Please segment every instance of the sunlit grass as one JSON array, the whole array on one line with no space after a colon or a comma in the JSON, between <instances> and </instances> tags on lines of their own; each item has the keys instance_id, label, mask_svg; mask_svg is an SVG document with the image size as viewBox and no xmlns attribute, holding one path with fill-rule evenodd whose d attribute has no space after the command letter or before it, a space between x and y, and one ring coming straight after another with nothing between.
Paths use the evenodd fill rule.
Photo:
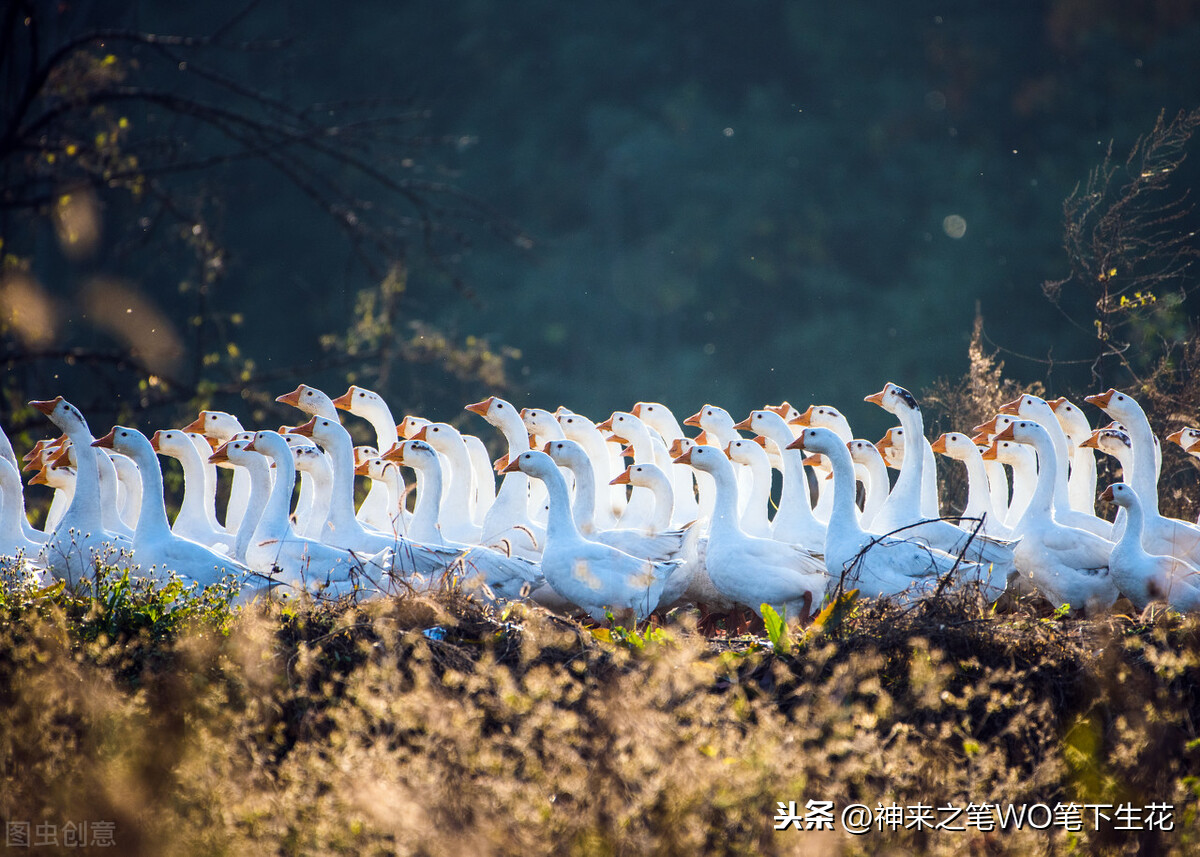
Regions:
<instances>
[{"instance_id":1,"label":"sunlit grass","mask_svg":"<svg viewBox=\"0 0 1200 857\"><path fill-rule=\"evenodd\" d=\"M839 620L782 640L707 641L686 615L658 630L589 629L526 605L495 612L457 593L355 605L257 605L234 611L220 597L140 588L115 577L100 582L96 597L6 588L0 599L0 817L61 825L73 820L112 821L121 853L469 853L528 854L875 853L887 846L908 853L960 853L966 844L998 854L1079 847L1114 851L1150 835L1169 852L1187 853L1195 831L1200 622L1169 615L1079 622L1023 607L999 615L964 595L911 607L855 601L842 605ZM1018 832L874 831L864 836L772 829L777 801L813 799L846 804L1095 803L1174 803L1175 830L1164 832Z\"/></svg>"}]
</instances>

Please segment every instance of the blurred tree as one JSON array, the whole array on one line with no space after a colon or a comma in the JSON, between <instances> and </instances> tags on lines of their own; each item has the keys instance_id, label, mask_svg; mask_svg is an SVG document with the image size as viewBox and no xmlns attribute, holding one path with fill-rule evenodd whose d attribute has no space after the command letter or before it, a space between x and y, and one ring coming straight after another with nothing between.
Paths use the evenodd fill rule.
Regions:
<instances>
[{"instance_id":1,"label":"blurred tree","mask_svg":"<svg viewBox=\"0 0 1200 857\"><path fill-rule=\"evenodd\" d=\"M416 346L427 331L397 331L404 288L393 288L414 249L445 275L462 296L472 297L455 264L477 228L528 245L520 231L481 200L415 167L432 148L461 145L462 137L423 137L419 128L430 112L399 99L370 97L297 106L252 82L259 56L287 54L291 40L250 38L242 34L264 23L264 4L250 0L205 36L162 35L134 28L95 27L75 5L13 0L0 15L0 248L0 319L9 407L16 407L33 390L45 392L65 362L89 370L82 406L110 410L116 397L128 408L206 404L219 395L269 402L269 391L293 379L296 365L262 371L237 342L243 315L223 309L215 291L228 272L221 232L226 195L221 168L244 162L267 166L305 197L341 232L378 287L359 299L355 325L348 334L329 336L321 359L303 369L376 365L373 376L386 385L395 359L440 361L451 376L476 369L494 386L503 386L502 353L434 331L444 344L439 351ZM109 274L113 258L140 256L143 275L168 258L172 277L187 269L176 294L155 302L139 286ZM85 310L90 329L67 328L58 297L41 280L80 273L85 284L71 302ZM495 359L462 361L457 355L474 349ZM283 298L288 313L306 311Z\"/></svg>"}]
</instances>

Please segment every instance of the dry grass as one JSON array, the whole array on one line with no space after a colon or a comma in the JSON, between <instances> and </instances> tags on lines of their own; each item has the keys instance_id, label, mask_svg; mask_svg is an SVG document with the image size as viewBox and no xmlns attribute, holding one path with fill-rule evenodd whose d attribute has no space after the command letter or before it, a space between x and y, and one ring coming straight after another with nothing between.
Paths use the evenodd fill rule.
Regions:
<instances>
[{"instance_id":1,"label":"dry grass","mask_svg":"<svg viewBox=\"0 0 1200 857\"><path fill-rule=\"evenodd\" d=\"M1195 818L1200 622L1170 616L1085 622L1039 617L1028 607L993 616L968 597L950 593L923 607L859 604L837 627L799 637L786 657L750 640L717 645L692 632L687 616L639 645L603 642L581 626L523 606L499 615L459 595L358 605L254 608L233 616L211 607L163 625L99 633L107 608L88 608L65 596L16 597L9 593L0 634L0 817L60 824L78 819L113 820L123 854L644 854L939 853L1122 852L1136 841L1149 853L1187 853L1198 832ZM1175 803L1176 830L1164 834L1068 833L873 832L865 836L771 830L777 800L849 803L1093 802Z\"/></svg>"}]
</instances>

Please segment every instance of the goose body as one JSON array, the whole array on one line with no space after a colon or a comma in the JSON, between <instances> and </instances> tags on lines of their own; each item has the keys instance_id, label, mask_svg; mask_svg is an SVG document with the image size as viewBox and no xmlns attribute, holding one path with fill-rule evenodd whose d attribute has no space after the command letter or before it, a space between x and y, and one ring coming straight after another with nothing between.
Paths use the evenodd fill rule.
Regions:
<instances>
[{"instance_id":1,"label":"goose body","mask_svg":"<svg viewBox=\"0 0 1200 857\"><path fill-rule=\"evenodd\" d=\"M222 411L202 410L194 421L180 430L187 432L197 432L217 442L218 445L228 442L235 435L244 431L242 424L234 415ZM244 468L235 466L225 510L223 527L228 534L237 534L249 502L250 494L249 472ZM206 491L206 503L215 508L215 471L211 495ZM206 461L211 455L212 449L207 452L201 451Z\"/></svg>"},{"instance_id":2,"label":"goose body","mask_svg":"<svg viewBox=\"0 0 1200 857\"><path fill-rule=\"evenodd\" d=\"M1034 494L1027 509L1015 528L1019 541L1016 552L1017 568L1023 578L1030 581L1056 607L1067 605L1090 614L1109 609L1119 593L1107 564L1114 544L1089 531L1067 526L1057 521L1053 502L1055 490L1056 454L1050 434L1038 421L1020 419L1013 422L996 436L995 442L1013 441L1033 446L1038 460L1038 475Z\"/></svg>"},{"instance_id":3,"label":"goose body","mask_svg":"<svg viewBox=\"0 0 1200 857\"><path fill-rule=\"evenodd\" d=\"M783 476L779 505L771 525L770 535L777 540L806 547L818 553L823 551L827 526L814 516L809 493L808 477L804 468L802 451L788 448L795 437L784 416L770 409L759 409L751 412L747 419L736 426L753 432L775 444L780 452Z\"/></svg>"},{"instance_id":4,"label":"goose body","mask_svg":"<svg viewBox=\"0 0 1200 857\"><path fill-rule=\"evenodd\" d=\"M114 563L128 569L128 557L120 555L132 549L132 538L104 529L101 509L100 458L111 468L111 462L90 445L94 439L81 412L60 396L53 400L30 402L33 406L51 419L57 427L68 435L75 450L77 467L75 489L70 506L42 548L38 561L54 576L72 586L96 571L100 564Z\"/></svg>"},{"instance_id":5,"label":"goose body","mask_svg":"<svg viewBox=\"0 0 1200 857\"><path fill-rule=\"evenodd\" d=\"M218 530L211 509L205 510L206 497L204 467L207 459L202 459L195 445L187 433L179 430L159 430L149 440L154 452L172 457L180 462L184 475L184 492L179 511L172 525L172 531L177 535L210 547L221 545L228 549L235 540L222 530Z\"/></svg>"},{"instance_id":6,"label":"goose body","mask_svg":"<svg viewBox=\"0 0 1200 857\"><path fill-rule=\"evenodd\" d=\"M547 583L564 598L575 604L597 620L603 619L608 611L631 611L638 621L645 619L657 607L667 580L682 563L678 561L656 562L638 558L612 547L584 538L575 525L570 509L570 501L565 478L548 455L539 451L524 451L515 457L504 470L509 473L518 472L543 480L546 484L550 506L545 548L542 555L541 567Z\"/></svg>"},{"instance_id":7,"label":"goose body","mask_svg":"<svg viewBox=\"0 0 1200 857\"><path fill-rule=\"evenodd\" d=\"M1147 552L1156 555L1174 555L1194 564L1200 564L1200 526L1179 519L1164 517L1158 511L1158 461L1157 444L1144 411L1133 398L1111 388L1103 394L1085 397L1085 400L1100 407L1111 417L1124 425L1132 445L1132 472L1126 478L1143 504L1144 523L1142 542Z\"/></svg>"},{"instance_id":8,"label":"goose body","mask_svg":"<svg viewBox=\"0 0 1200 857\"><path fill-rule=\"evenodd\" d=\"M857 518L854 499L855 475L849 449L832 430L822 427L806 428L793 443L792 447L821 454L828 460L833 472L833 507L826 539L825 560L832 584L844 576L844 589L857 588L866 596L877 597L928 594L945 575L956 571L962 579L980 578L989 598L994 599L1004 590L1006 581L1003 577L994 582L979 565L958 562L955 557L898 535L879 535L863 530Z\"/></svg>"},{"instance_id":9,"label":"goose body","mask_svg":"<svg viewBox=\"0 0 1200 857\"><path fill-rule=\"evenodd\" d=\"M246 450L254 436L249 433L238 433L250 435L242 438L234 437L220 446L209 458L209 462L219 467L234 468L244 471L247 494L247 509L238 524L238 528L234 536L233 557L244 564L250 543L271 491L270 463L262 454Z\"/></svg>"},{"instance_id":10,"label":"goose body","mask_svg":"<svg viewBox=\"0 0 1200 857\"><path fill-rule=\"evenodd\" d=\"M714 513L705 556L705 566L709 579L726 598L749 608L761 616L763 603L769 604L781 615L807 621L813 607L821 604L827 581L825 566L818 555L802 547L743 533L738 522L738 487L733 464L720 449L710 446L694 446L676 460L712 475L716 488Z\"/></svg>"},{"instance_id":11,"label":"goose body","mask_svg":"<svg viewBox=\"0 0 1200 857\"><path fill-rule=\"evenodd\" d=\"M924 460L924 455L906 455L896 484L872 524L876 532L885 533L900 531L905 537L921 539L934 548L956 556L966 551L968 559L992 565L994 574L1006 578L1015 571L1014 545L1010 542L970 534L944 520L925 518L920 511L920 497ZM897 385L888 382L882 390L866 399L884 408L899 418L909 443L924 442L923 421L919 407L910 393Z\"/></svg>"},{"instance_id":12,"label":"goose body","mask_svg":"<svg viewBox=\"0 0 1200 857\"><path fill-rule=\"evenodd\" d=\"M529 477L518 469L508 470L484 521L481 531L481 543L491 546L506 545L506 552L536 561L541 552L545 537L545 529L534 523L529 506ZM482 416L502 432L508 445L508 458L510 463L528 448L528 436L517 410L508 402L493 396L485 400L469 405L467 409Z\"/></svg>"},{"instance_id":13,"label":"goose body","mask_svg":"<svg viewBox=\"0 0 1200 857\"><path fill-rule=\"evenodd\" d=\"M92 443L96 447L110 448L130 458L137 466L142 483L141 504L132 546L134 560L144 576L162 582L171 571L186 579L207 587L219 582L228 574L244 575L250 571L247 567L197 541L178 535L168 524L163 494L163 479L156 452L150 440L137 430L117 425L108 434Z\"/></svg>"},{"instance_id":14,"label":"goose body","mask_svg":"<svg viewBox=\"0 0 1200 857\"><path fill-rule=\"evenodd\" d=\"M456 541L448 537L438 525L437 520L443 483L440 457L431 445L419 439L410 439L397 445L387 453L388 464L395 463L413 468L418 478L417 503L412 520L411 536L422 542L459 551L457 562L463 577L468 583L477 578L486 585L488 591L504 599L514 599L533 592L545 582L537 564L521 557L509 556L490 548Z\"/></svg>"},{"instance_id":15,"label":"goose body","mask_svg":"<svg viewBox=\"0 0 1200 857\"><path fill-rule=\"evenodd\" d=\"M1200 570L1186 561L1171 556L1153 555L1146 552L1142 545L1143 512L1140 501L1132 487L1119 481L1111 485L1101 494L1101 498L1116 503L1127 511L1127 521L1124 533L1110 554L1109 563L1113 578L1118 588L1140 611L1153 601L1166 601L1171 608L1180 612L1195 612L1200 610Z\"/></svg>"}]
</instances>

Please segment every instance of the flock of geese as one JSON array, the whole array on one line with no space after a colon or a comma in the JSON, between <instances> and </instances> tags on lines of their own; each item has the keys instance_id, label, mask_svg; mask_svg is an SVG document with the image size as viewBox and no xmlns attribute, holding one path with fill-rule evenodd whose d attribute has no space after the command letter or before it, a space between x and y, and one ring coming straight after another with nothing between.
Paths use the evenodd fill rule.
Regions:
<instances>
[{"instance_id":1,"label":"flock of geese","mask_svg":"<svg viewBox=\"0 0 1200 857\"><path fill-rule=\"evenodd\" d=\"M920 598L940 587L976 585L990 599L1037 591L1054 605L1087 614L1108 610L1122 594L1139 610L1156 601L1182 612L1200 609L1200 526L1158 513L1160 446L1138 402L1115 389L1086 398L1116 422L1094 431L1078 405L1024 394L970 434L951 432L927 442L919 404L908 391L892 383L867 398L900 421L878 444L854 438L847 420L832 406L768 406L737 422L722 408L706 405L682 423L702 430L692 439L663 404L642 402L599 423L567 410L521 409L495 396L466 407L502 432L508 451L493 467L482 440L446 424L409 416L398 424L381 396L355 385L335 400L307 384L277 399L311 416L302 426L250 432L230 413L203 410L192 424L147 435L119 424L97 439L78 409L62 398L31 402L64 434L39 443L23 458L32 480L56 489L43 531L27 519L18 459L0 430L0 563L38 586L60 579L73 587L106 564L158 582L173 574L206 587L235 575L245 597L290 591L324 597L380 595L444 585L448 577L498 601L527 598L562 612L638 620L685 605L698 606L703 620L746 607L805 622L839 586L871 597ZM965 464L970 492L959 519L940 516L936 474L937 453ZM1124 477L1098 495L1119 507L1114 522L1096 515L1096 451L1117 457ZM159 454L179 460L184 474L183 498L174 522L168 519ZM344 411L373 425L378 446L356 447L339 417ZM1167 438L1200 457L1200 430L1188 428ZM227 502L218 516L216 467L232 469ZM370 491L355 509L355 476L370 479ZM773 500L773 469L782 473L777 504ZM892 486L887 467L900 470Z\"/></svg>"}]
</instances>

